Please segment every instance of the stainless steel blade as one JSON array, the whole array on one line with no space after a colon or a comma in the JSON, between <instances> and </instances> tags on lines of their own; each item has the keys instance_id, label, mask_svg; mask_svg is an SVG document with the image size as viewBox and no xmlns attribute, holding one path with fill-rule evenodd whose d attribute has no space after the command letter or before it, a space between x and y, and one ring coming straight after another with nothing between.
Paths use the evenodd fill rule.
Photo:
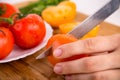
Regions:
<instances>
[{"instance_id":1,"label":"stainless steel blade","mask_svg":"<svg viewBox=\"0 0 120 80\"><path fill-rule=\"evenodd\" d=\"M102 8L92 15L86 19L81 23L76 26L77 27L72 30L73 31L68 32L68 34L72 34L73 35L77 38L81 38L82 37L91 30L97 25L103 21L114 12L118 9L120 4L120 0L110 0L109 2L105 4ZM52 50L52 47L49 48L42 53L38 56L37 55L36 59L40 59L45 57L49 55L51 50Z\"/></svg>"}]
</instances>

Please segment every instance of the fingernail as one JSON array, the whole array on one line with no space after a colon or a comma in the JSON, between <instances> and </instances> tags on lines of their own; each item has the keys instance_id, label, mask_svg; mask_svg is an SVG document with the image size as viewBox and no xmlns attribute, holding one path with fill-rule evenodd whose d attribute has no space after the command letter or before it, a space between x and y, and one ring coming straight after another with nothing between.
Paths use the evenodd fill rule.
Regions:
<instances>
[{"instance_id":1,"label":"fingernail","mask_svg":"<svg viewBox=\"0 0 120 80\"><path fill-rule=\"evenodd\" d=\"M62 50L60 49L56 49L53 53L54 56L57 57L61 56L62 54Z\"/></svg>"},{"instance_id":2,"label":"fingernail","mask_svg":"<svg viewBox=\"0 0 120 80\"><path fill-rule=\"evenodd\" d=\"M71 76L65 76L65 80L71 80Z\"/></svg>"},{"instance_id":3,"label":"fingernail","mask_svg":"<svg viewBox=\"0 0 120 80\"><path fill-rule=\"evenodd\" d=\"M59 74L62 73L62 66L60 65L56 65L54 68L54 72Z\"/></svg>"}]
</instances>

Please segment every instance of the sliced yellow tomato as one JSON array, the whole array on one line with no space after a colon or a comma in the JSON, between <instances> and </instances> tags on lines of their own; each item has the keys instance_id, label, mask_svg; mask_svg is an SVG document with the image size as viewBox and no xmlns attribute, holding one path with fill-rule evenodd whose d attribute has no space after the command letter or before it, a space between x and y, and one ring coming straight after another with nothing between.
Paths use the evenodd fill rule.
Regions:
<instances>
[{"instance_id":1,"label":"sliced yellow tomato","mask_svg":"<svg viewBox=\"0 0 120 80\"><path fill-rule=\"evenodd\" d=\"M59 25L59 29L61 33L65 34L72 30L74 27L75 29L75 26L80 22L70 22L72 23L67 23Z\"/></svg>"},{"instance_id":2,"label":"sliced yellow tomato","mask_svg":"<svg viewBox=\"0 0 120 80\"><path fill-rule=\"evenodd\" d=\"M99 29L100 25L98 25L94 28L84 36L80 39L83 39L89 38L97 36Z\"/></svg>"},{"instance_id":3,"label":"sliced yellow tomato","mask_svg":"<svg viewBox=\"0 0 120 80\"><path fill-rule=\"evenodd\" d=\"M72 29L76 27L76 25L80 22L71 22L73 23L69 23L61 24L59 27L59 29L61 33L65 34L72 30ZM97 36L99 29L99 25L94 28L84 36L80 39L83 39Z\"/></svg>"},{"instance_id":4,"label":"sliced yellow tomato","mask_svg":"<svg viewBox=\"0 0 120 80\"><path fill-rule=\"evenodd\" d=\"M71 6L72 8L76 10L76 6L75 3L74 3L70 1L62 1L62 2L58 4L60 5Z\"/></svg>"},{"instance_id":5,"label":"sliced yellow tomato","mask_svg":"<svg viewBox=\"0 0 120 80\"><path fill-rule=\"evenodd\" d=\"M43 19L49 23L52 27L57 27L62 24L66 23L71 22L75 19L76 13L75 3L68 1L67 2L59 4L60 5L48 7L42 11L42 15ZM74 4L74 9L73 6L70 6L72 5ZM68 5L69 3L70 5Z\"/></svg>"}]
</instances>

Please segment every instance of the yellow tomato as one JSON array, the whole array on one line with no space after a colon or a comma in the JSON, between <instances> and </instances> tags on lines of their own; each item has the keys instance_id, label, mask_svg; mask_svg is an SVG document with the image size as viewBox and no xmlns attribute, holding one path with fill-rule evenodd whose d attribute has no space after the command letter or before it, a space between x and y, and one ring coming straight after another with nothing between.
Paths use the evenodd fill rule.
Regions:
<instances>
[{"instance_id":1,"label":"yellow tomato","mask_svg":"<svg viewBox=\"0 0 120 80\"><path fill-rule=\"evenodd\" d=\"M69 23L61 24L59 27L59 29L61 33L65 34L72 30L74 28L75 28L78 23L79 22L71 22L73 23ZM80 39L84 39L97 36L99 29L99 25L94 28L84 36Z\"/></svg>"},{"instance_id":2,"label":"yellow tomato","mask_svg":"<svg viewBox=\"0 0 120 80\"><path fill-rule=\"evenodd\" d=\"M76 10L76 6L75 3L74 3L70 1L64 1L58 4L60 5L71 6L72 8Z\"/></svg>"},{"instance_id":3,"label":"yellow tomato","mask_svg":"<svg viewBox=\"0 0 120 80\"><path fill-rule=\"evenodd\" d=\"M43 19L48 22L51 26L56 27L57 27L62 24L66 23L71 22L75 19L76 13L76 8L75 10L72 6L68 5L70 6L66 5L65 5L59 4L61 5L53 6L49 7L43 10L42 15ZM73 3L72 1L71 3Z\"/></svg>"},{"instance_id":4,"label":"yellow tomato","mask_svg":"<svg viewBox=\"0 0 120 80\"><path fill-rule=\"evenodd\" d=\"M99 29L100 25L98 25L94 28L84 36L80 39L84 39L97 36Z\"/></svg>"},{"instance_id":5,"label":"yellow tomato","mask_svg":"<svg viewBox=\"0 0 120 80\"><path fill-rule=\"evenodd\" d=\"M80 22L70 22L72 23L67 23L59 25L59 29L61 33L65 34L72 30L74 27L75 29L75 26Z\"/></svg>"}]
</instances>

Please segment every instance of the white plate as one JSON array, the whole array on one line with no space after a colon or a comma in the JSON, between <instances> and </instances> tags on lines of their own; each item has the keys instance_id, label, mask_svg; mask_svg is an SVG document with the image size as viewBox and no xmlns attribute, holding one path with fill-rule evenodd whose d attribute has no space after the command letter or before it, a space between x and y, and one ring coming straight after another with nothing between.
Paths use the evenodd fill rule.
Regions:
<instances>
[{"instance_id":1,"label":"white plate","mask_svg":"<svg viewBox=\"0 0 120 80\"><path fill-rule=\"evenodd\" d=\"M12 61L17 60L21 58L23 58L33 54L44 47L47 43L48 39L53 35L53 30L49 24L45 22L46 30L46 35L42 42L43 43L41 43L37 46L31 49L24 50L19 48L19 47L15 45L13 51L9 54L10 55L5 58L1 60L0 59L0 63L4 63Z\"/></svg>"}]
</instances>

